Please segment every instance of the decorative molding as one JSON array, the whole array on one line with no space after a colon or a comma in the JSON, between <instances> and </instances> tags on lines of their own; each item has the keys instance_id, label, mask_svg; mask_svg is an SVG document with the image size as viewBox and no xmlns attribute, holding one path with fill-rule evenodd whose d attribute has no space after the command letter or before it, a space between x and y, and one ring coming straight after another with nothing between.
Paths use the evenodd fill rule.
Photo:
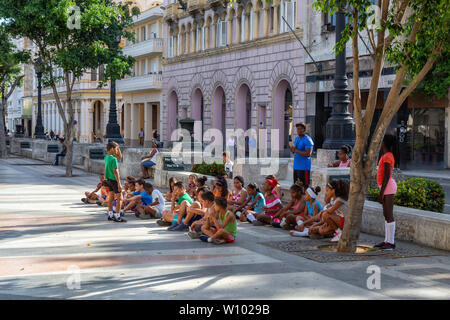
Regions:
<instances>
[{"instance_id":1,"label":"decorative molding","mask_svg":"<svg viewBox=\"0 0 450 320\"><path fill-rule=\"evenodd\" d=\"M287 42L297 41L294 35L290 32L286 32L286 33L264 37L242 43L234 43L223 47L215 48L208 49L204 51L185 54L181 55L171 58L164 59L162 63L164 65L169 65L173 64L182 63L189 61L211 57L219 55L242 51L245 51L251 49L269 46ZM303 31L302 29L296 31L297 36L302 37Z\"/></svg>"}]
</instances>

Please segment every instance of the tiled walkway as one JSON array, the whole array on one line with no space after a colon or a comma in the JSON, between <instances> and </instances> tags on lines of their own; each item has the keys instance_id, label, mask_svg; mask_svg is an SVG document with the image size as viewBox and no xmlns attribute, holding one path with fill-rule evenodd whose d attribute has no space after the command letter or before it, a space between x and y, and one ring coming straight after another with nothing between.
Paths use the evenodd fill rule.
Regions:
<instances>
[{"instance_id":1,"label":"tiled walkway","mask_svg":"<svg viewBox=\"0 0 450 320\"><path fill-rule=\"evenodd\" d=\"M83 192L94 188L98 177L76 170L76 177L66 179L63 167L55 168L30 159L10 158L0 162L0 299L31 298L99 299L315 299L343 298L348 299L433 298L450 298L450 257L445 253L440 256L374 260L370 261L321 263L268 246L267 242L294 240L284 231L266 227L256 227L246 224L239 224L237 240L234 244L219 246L189 239L184 233L169 232L155 224L155 220L139 220L129 214L127 224L107 222L104 209L95 205L85 205L80 202ZM367 286L367 267L375 263L381 269L381 289L369 290Z\"/></svg>"}]
</instances>

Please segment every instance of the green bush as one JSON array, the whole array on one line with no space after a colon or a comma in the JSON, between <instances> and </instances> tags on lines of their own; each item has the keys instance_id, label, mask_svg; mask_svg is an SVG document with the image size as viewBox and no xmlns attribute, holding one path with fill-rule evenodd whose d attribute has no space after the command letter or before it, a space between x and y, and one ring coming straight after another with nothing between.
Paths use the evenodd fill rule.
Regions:
<instances>
[{"instance_id":1,"label":"green bush","mask_svg":"<svg viewBox=\"0 0 450 320\"><path fill-rule=\"evenodd\" d=\"M224 164L222 163L218 163L214 162L210 164L203 162L200 164L194 164L192 169L192 173L193 172L206 175L215 176L223 176L225 175L225 171Z\"/></svg>"},{"instance_id":2,"label":"green bush","mask_svg":"<svg viewBox=\"0 0 450 320\"><path fill-rule=\"evenodd\" d=\"M423 210L438 212L443 212L445 201L445 195L443 187L437 182L421 178L412 177L397 183L398 188L394 200L395 205L403 206ZM369 188L367 196L368 200L377 201L379 194L379 188Z\"/></svg>"}]
</instances>

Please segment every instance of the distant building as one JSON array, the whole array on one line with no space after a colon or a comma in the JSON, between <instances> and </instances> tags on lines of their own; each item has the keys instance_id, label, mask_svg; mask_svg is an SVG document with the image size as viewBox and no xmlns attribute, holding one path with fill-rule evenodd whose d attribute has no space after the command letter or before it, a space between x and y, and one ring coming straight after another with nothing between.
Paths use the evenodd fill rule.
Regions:
<instances>
[{"instance_id":1,"label":"distant building","mask_svg":"<svg viewBox=\"0 0 450 320\"><path fill-rule=\"evenodd\" d=\"M401 168L440 167L450 167L450 130L446 129L450 126L450 114L448 99L440 99L428 100L417 90L405 102L399 111L394 117L387 131L392 134L397 135L399 143L399 156L398 163ZM315 141L315 147L320 148L325 138L325 126L331 111L332 103L332 95L335 67L335 54L333 50L335 43L335 16L316 11L312 6L315 0L304 0L302 10L305 16L305 29L303 40L308 50L316 61L322 65L322 70L320 74L315 65L309 57L305 57L306 71L306 117L309 130ZM369 40L362 31L359 48L360 54L360 81L363 110L367 101L373 67L373 59L368 55ZM374 130L395 77L394 67L386 64L382 72L377 98L377 106L374 116L372 130ZM353 70L351 40L347 45L347 71L349 90L353 90L353 84L352 80ZM350 111L354 109L351 102Z\"/></svg>"},{"instance_id":2,"label":"distant building","mask_svg":"<svg viewBox=\"0 0 450 320\"><path fill-rule=\"evenodd\" d=\"M220 0L186 0L187 10L183 11L178 2L174 0L165 0L164 32L167 45L165 49L165 58L163 66L163 85L161 135L163 140L172 141L177 138L171 134L180 126L179 121L186 118L195 119L195 138L201 140L205 131L211 127L223 131L223 145L226 139L225 134L226 129L268 129L267 143L270 147L270 134L273 129L279 130L279 150L282 156L290 156L288 148L291 140L293 123L305 121L305 86L304 53L295 37L284 20L283 16L298 36L303 36L304 17L299 0L275 0L271 2L258 0L243 0L235 2Z\"/></svg>"},{"instance_id":3,"label":"distant building","mask_svg":"<svg viewBox=\"0 0 450 320\"><path fill-rule=\"evenodd\" d=\"M160 130L161 111L162 77L162 66L161 61L164 48L164 39L162 38L163 28L162 21L164 13L160 6L163 2L155 1L135 1L133 5L138 7L140 14L133 18L134 24L132 30L135 35L135 41L130 43L125 39L123 50L124 54L133 56L136 60L132 70L132 76L127 76L123 79L116 82L117 88L117 93L121 95L123 101L118 105L121 112L120 123L126 145L139 146L139 139L138 135L141 128L144 129L145 137L144 146L151 147L152 133L153 130Z\"/></svg>"}]
</instances>

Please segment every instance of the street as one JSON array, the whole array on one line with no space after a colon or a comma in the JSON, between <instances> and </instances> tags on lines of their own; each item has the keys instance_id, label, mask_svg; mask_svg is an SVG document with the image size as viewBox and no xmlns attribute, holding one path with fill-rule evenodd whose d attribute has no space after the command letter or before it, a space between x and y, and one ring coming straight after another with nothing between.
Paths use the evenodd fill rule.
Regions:
<instances>
[{"instance_id":1,"label":"street","mask_svg":"<svg viewBox=\"0 0 450 320\"><path fill-rule=\"evenodd\" d=\"M105 208L81 203L83 193L94 188L98 180L97 176L77 170L72 178L64 178L64 167L53 167L36 160L12 157L0 161L0 215L0 299L304 299L382 299L415 298L450 299L450 259L448 253L403 242L397 242L398 250L390 256L375 256L351 259L328 255L321 256L319 250L311 246L313 240L290 237L286 231L269 227L258 227L239 223L236 243L219 246L190 239L184 233L170 232L156 225L155 220L140 220L129 214L127 223L117 223L106 221ZM380 288L368 289L368 267L374 265L380 268ZM378 242L382 238L361 234L362 241L368 244ZM304 249L295 251L293 245Z\"/></svg>"}]
</instances>

